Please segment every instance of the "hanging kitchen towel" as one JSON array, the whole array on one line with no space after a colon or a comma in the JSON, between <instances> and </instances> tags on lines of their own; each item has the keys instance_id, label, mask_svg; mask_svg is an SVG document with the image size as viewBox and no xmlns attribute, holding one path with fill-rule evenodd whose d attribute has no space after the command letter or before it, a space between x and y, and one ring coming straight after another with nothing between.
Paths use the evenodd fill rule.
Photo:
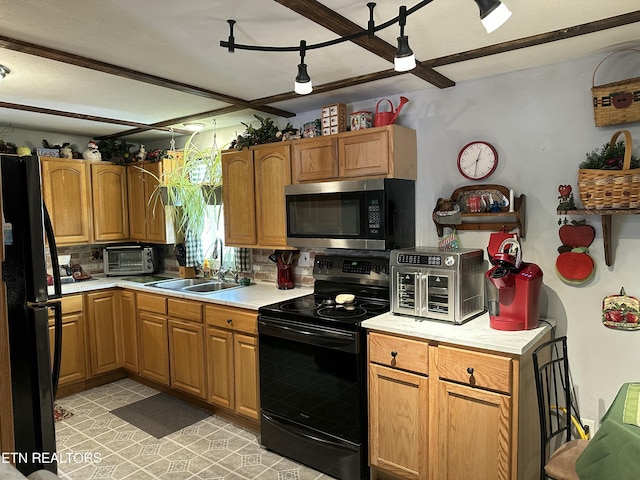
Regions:
<instances>
[{"instance_id":1,"label":"hanging kitchen towel","mask_svg":"<svg viewBox=\"0 0 640 480\"><path fill-rule=\"evenodd\" d=\"M245 248L235 248L235 262L237 271L242 272L251 272L251 249Z\"/></svg>"},{"instance_id":2,"label":"hanging kitchen towel","mask_svg":"<svg viewBox=\"0 0 640 480\"><path fill-rule=\"evenodd\" d=\"M627 391L625 401L623 413L623 422L629 424L640 426L640 411L639 407L640 393L640 384L630 384Z\"/></svg>"},{"instance_id":3,"label":"hanging kitchen towel","mask_svg":"<svg viewBox=\"0 0 640 480\"><path fill-rule=\"evenodd\" d=\"M202 263L203 257L202 246L201 241L199 235L194 235L189 229L186 234L185 244L186 250L186 258L185 265L188 267L199 267Z\"/></svg>"}]
</instances>

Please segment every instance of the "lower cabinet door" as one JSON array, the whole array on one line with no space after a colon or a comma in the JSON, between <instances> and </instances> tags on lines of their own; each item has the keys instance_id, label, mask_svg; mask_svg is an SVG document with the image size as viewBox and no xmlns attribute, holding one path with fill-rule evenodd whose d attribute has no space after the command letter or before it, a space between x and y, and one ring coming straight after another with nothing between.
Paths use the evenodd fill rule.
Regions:
<instances>
[{"instance_id":1,"label":"lower cabinet door","mask_svg":"<svg viewBox=\"0 0 640 480\"><path fill-rule=\"evenodd\" d=\"M473 480L507 480L511 478L511 397L506 395L443 381L439 381L438 411L440 443L438 447L439 480L475 479Z\"/></svg>"},{"instance_id":2,"label":"lower cabinet door","mask_svg":"<svg viewBox=\"0 0 640 480\"><path fill-rule=\"evenodd\" d=\"M86 302L89 338L90 343L91 375L96 375L108 372L122 367L121 356L121 336L118 315L118 309L115 290L86 294Z\"/></svg>"},{"instance_id":3,"label":"lower cabinet door","mask_svg":"<svg viewBox=\"0 0 640 480\"><path fill-rule=\"evenodd\" d=\"M429 401L427 377L375 364L369 364L369 408L370 464L403 479L427 479L429 454L428 443L428 409Z\"/></svg>"},{"instance_id":4,"label":"lower cabinet door","mask_svg":"<svg viewBox=\"0 0 640 480\"><path fill-rule=\"evenodd\" d=\"M62 334L62 353L60 365L60 374L58 386L69 384L86 378L86 365L85 344L84 325L82 313L63 315ZM51 323L49 327L50 337L50 345L54 345L54 327ZM51 353L53 358L53 349Z\"/></svg>"},{"instance_id":5,"label":"lower cabinet door","mask_svg":"<svg viewBox=\"0 0 640 480\"><path fill-rule=\"evenodd\" d=\"M130 372L139 373L138 350L138 338L137 317L135 297L135 293L130 291L119 292L121 326L122 334L123 356L123 367Z\"/></svg>"},{"instance_id":6,"label":"lower cabinet door","mask_svg":"<svg viewBox=\"0 0 640 480\"><path fill-rule=\"evenodd\" d=\"M206 395L203 325L170 319L169 324L169 346L171 387L204 399Z\"/></svg>"},{"instance_id":7,"label":"lower cabinet door","mask_svg":"<svg viewBox=\"0 0 640 480\"><path fill-rule=\"evenodd\" d=\"M162 384L170 386L169 363L168 330L167 318L162 316L153 314L143 311L139 311L138 316L139 321L140 343L139 359L140 365L140 375L144 377Z\"/></svg>"},{"instance_id":8,"label":"lower cabinet door","mask_svg":"<svg viewBox=\"0 0 640 480\"><path fill-rule=\"evenodd\" d=\"M208 327L206 344L207 356L208 393L207 398L210 403L229 409L234 409L234 386L233 333L223 329Z\"/></svg>"},{"instance_id":9,"label":"lower cabinet door","mask_svg":"<svg viewBox=\"0 0 640 480\"><path fill-rule=\"evenodd\" d=\"M235 333L234 338L235 391L235 411L239 414L254 419L259 419L259 411L260 411L258 394L259 390L258 379L258 340L255 336L243 335Z\"/></svg>"}]
</instances>

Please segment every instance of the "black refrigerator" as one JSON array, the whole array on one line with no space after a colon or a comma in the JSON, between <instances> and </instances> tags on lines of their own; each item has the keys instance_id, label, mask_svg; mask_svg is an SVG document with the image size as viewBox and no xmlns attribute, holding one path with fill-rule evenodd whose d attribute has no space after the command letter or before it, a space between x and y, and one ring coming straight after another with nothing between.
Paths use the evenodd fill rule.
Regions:
<instances>
[{"instance_id":1,"label":"black refrigerator","mask_svg":"<svg viewBox=\"0 0 640 480\"><path fill-rule=\"evenodd\" d=\"M1 156L3 232L5 255L2 271L2 279L5 284L7 318L0 321L8 321L8 327L14 424L15 451L18 455L17 467L25 476L41 468L57 473L55 459L56 445L53 406L59 377L62 337L62 314L60 301L61 293L57 255L51 222L42 199L40 165L38 157L5 156ZM54 278L54 294L48 294L45 248L49 248ZM48 310L54 309L54 343L50 345Z\"/></svg>"}]
</instances>

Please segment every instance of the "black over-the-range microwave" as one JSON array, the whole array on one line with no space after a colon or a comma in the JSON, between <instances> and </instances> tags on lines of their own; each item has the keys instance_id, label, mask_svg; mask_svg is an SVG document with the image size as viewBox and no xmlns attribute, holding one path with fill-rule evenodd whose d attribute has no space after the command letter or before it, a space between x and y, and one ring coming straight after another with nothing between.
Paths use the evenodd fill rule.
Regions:
<instances>
[{"instance_id":1,"label":"black over-the-range microwave","mask_svg":"<svg viewBox=\"0 0 640 480\"><path fill-rule=\"evenodd\" d=\"M285 185L287 241L288 245L299 247L344 248L349 249L384 250L415 246L415 180L385 178L376 179L351 180L303 184Z\"/></svg>"}]
</instances>

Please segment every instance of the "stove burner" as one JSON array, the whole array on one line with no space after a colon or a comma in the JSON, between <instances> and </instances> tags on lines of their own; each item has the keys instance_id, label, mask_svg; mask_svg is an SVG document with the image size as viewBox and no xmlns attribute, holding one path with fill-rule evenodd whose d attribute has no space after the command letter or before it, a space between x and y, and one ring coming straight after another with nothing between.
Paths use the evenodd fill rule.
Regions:
<instances>
[{"instance_id":1,"label":"stove burner","mask_svg":"<svg viewBox=\"0 0 640 480\"><path fill-rule=\"evenodd\" d=\"M335 319L350 318L359 317L367 314L367 310L359 306L353 306L355 305L347 306L338 305L336 306L322 306L316 311L319 316Z\"/></svg>"},{"instance_id":2,"label":"stove burner","mask_svg":"<svg viewBox=\"0 0 640 480\"><path fill-rule=\"evenodd\" d=\"M388 304L372 302L367 302L365 301L360 303L360 306L370 312L378 312L382 313L387 312L389 308Z\"/></svg>"},{"instance_id":3,"label":"stove burner","mask_svg":"<svg viewBox=\"0 0 640 480\"><path fill-rule=\"evenodd\" d=\"M302 297L294 300L285 302L286 303L281 304L279 308L284 311L314 311L317 305L313 298Z\"/></svg>"}]
</instances>

